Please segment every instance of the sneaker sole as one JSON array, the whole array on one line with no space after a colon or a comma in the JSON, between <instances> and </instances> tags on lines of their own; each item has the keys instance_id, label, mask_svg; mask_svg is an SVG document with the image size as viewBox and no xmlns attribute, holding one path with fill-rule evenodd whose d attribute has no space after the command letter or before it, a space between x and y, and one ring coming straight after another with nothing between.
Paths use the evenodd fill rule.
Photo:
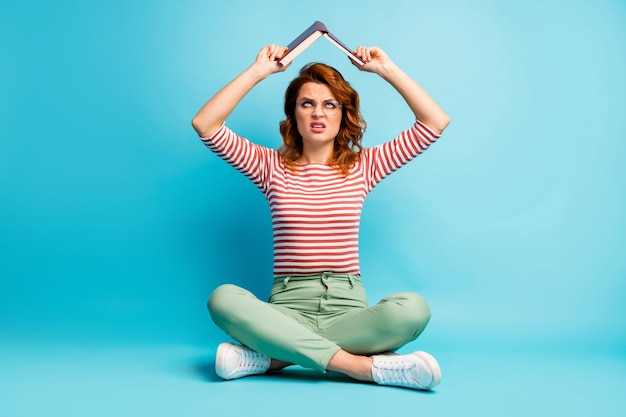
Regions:
<instances>
[{"instance_id":1,"label":"sneaker sole","mask_svg":"<svg viewBox=\"0 0 626 417\"><path fill-rule=\"evenodd\" d=\"M412 352L412 354L420 358L427 365L431 372L432 378L431 383L423 387L424 390L429 390L436 386L440 383L442 378L441 374L441 370L437 361L433 356L426 352L422 351Z\"/></svg>"}]
</instances>

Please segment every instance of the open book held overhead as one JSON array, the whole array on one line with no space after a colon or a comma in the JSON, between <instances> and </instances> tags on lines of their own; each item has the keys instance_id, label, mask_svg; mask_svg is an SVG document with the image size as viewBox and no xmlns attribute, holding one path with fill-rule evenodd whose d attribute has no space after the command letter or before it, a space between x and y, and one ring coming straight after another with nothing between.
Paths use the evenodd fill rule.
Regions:
<instances>
[{"instance_id":1,"label":"open book held overhead","mask_svg":"<svg viewBox=\"0 0 626 417\"><path fill-rule=\"evenodd\" d=\"M323 23L319 21L315 21L312 25L303 32L287 46L288 50L287 53L278 61L282 65L288 65L297 56L323 36L336 46L347 55L352 60L360 65L364 65L364 62L358 57L344 44L335 36L331 33Z\"/></svg>"}]
</instances>

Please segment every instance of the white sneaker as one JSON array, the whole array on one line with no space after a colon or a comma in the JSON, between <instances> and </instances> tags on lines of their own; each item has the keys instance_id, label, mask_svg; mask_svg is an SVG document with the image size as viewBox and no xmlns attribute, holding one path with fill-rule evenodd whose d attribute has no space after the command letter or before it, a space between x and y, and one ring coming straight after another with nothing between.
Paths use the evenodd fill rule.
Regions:
<instances>
[{"instance_id":1,"label":"white sneaker","mask_svg":"<svg viewBox=\"0 0 626 417\"><path fill-rule=\"evenodd\" d=\"M421 390L430 390L441 382L441 370L435 358L426 352L419 351L404 355L373 355L372 373L374 380L377 384L385 385L406 387Z\"/></svg>"},{"instance_id":2,"label":"white sneaker","mask_svg":"<svg viewBox=\"0 0 626 417\"><path fill-rule=\"evenodd\" d=\"M217 375L226 380L234 379L257 374L263 374L269 369L270 363L270 358L245 346L225 342L220 344L217 349L215 366Z\"/></svg>"}]
</instances>

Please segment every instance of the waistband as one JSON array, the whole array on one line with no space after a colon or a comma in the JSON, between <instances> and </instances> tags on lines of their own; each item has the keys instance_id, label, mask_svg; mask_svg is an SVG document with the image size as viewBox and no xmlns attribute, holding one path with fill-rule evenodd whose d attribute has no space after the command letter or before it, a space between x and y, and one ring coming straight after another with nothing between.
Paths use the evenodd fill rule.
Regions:
<instances>
[{"instance_id":1,"label":"waistband","mask_svg":"<svg viewBox=\"0 0 626 417\"><path fill-rule=\"evenodd\" d=\"M350 286L354 285L354 282L360 282L360 276L353 274L338 273L328 272L321 272L323 273L307 274L298 274L275 276L274 279L274 284L279 284L281 283L286 286L289 282L293 280L316 281L321 280L324 282L330 279L335 280L342 280L350 282Z\"/></svg>"}]
</instances>

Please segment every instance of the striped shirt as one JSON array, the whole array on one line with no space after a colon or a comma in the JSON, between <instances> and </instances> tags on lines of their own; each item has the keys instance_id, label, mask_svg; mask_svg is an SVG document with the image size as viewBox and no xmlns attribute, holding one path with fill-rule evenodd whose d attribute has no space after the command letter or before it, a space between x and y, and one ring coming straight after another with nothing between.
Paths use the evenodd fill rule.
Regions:
<instances>
[{"instance_id":1,"label":"striped shirt","mask_svg":"<svg viewBox=\"0 0 626 417\"><path fill-rule=\"evenodd\" d=\"M236 134L224 125L208 138L201 138L206 146L252 181L265 195L269 204L273 228L274 262L274 276L297 274L311 274L325 272L346 273L360 275L358 244L360 218L365 197L380 181L428 148L440 136L417 120L414 125L389 142L362 150L358 160L344 177L336 168L321 164L300 165L295 172L286 167L277 151L254 143Z\"/></svg>"}]
</instances>

